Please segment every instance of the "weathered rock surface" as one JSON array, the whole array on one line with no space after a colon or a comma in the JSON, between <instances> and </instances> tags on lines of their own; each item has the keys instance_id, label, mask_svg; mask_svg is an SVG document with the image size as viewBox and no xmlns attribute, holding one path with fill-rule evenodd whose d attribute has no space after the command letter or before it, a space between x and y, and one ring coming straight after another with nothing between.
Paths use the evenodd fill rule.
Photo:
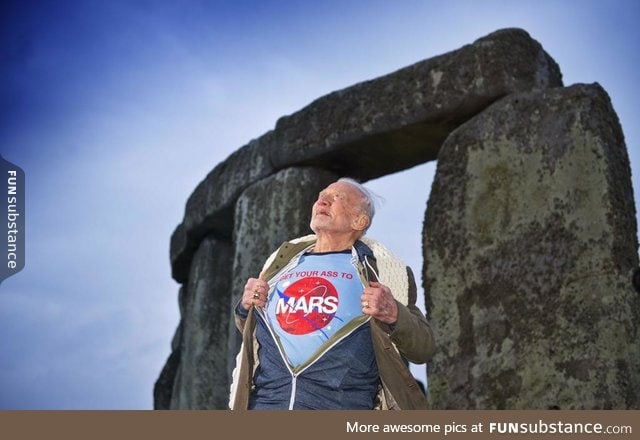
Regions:
<instances>
[{"instance_id":1,"label":"weathered rock surface","mask_svg":"<svg viewBox=\"0 0 640 440\"><path fill-rule=\"evenodd\" d=\"M426 214L424 237L425 271L425 292L439 350L430 371L429 394L434 408L479 409L587 409L638 408L640 404L640 302L630 282L631 271L638 266L636 220L628 157L621 129L606 92L597 84L509 95L457 129L443 144Z\"/></svg>"},{"instance_id":2,"label":"weathered rock surface","mask_svg":"<svg viewBox=\"0 0 640 440\"><path fill-rule=\"evenodd\" d=\"M171 342L171 353L166 362L159 376L154 385L154 409L167 410L171 408L171 401L178 369L180 365L180 352L183 334L184 319L181 318ZM178 304L181 317L186 316L185 310L185 294L186 286L181 286L178 295Z\"/></svg>"},{"instance_id":3,"label":"weathered rock surface","mask_svg":"<svg viewBox=\"0 0 640 440\"><path fill-rule=\"evenodd\" d=\"M562 85L560 69L543 48L524 31L519 29L505 29L491 34L457 50L420 62L387 75L326 95L299 111L278 121L274 129L240 149L219 165L200 183L187 202L183 223L175 231L171 241L172 276L179 282L185 282L191 258L201 238L209 232L224 238L231 235L235 200L245 188L281 169L294 166L315 166L343 175L366 180L403 170L436 158L441 144L454 128L499 98L514 92Z\"/></svg>"},{"instance_id":4,"label":"weathered rock surface","mask_svg":"<svg viewBox=\"0 0 640 440\"><path fill-rule=\"evenodd\" d=\"M206 237L201 243L194 257L188 284L182 292L181 305L183 310L181 323L174 342L174 353L179 351L179 366L176 373L171 395L170 409L227 409L229 384L226 373L227 362L226 357L228 328L230 319L229 301L231 276L229 271L233 256L231 243Z\"/></svg>"},{"instance_id":5,"label":"weathered rock surface","mask_svg":"<svg viewBox=\"0 0 640 440\"><path fill-rule=\"evenodd\" d=\"M171 403L172 391L174 386L176 374L180 364L180 350L173 350L169 356L159 376L154 385L154 409L159 410L169 410L171 407Z\"/></svg>"}]
</instances>

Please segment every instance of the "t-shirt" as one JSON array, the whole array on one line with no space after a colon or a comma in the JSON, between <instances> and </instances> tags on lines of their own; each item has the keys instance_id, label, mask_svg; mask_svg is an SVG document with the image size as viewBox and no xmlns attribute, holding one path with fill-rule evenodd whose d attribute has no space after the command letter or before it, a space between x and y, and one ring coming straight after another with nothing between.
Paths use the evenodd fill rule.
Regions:
<instances>
[{"instance_id":1,"label":"t-shirt","mask_svg":"<svg viewBox=\"0 0 640 440\"><path fill-rule=\"evenodd\" d=\"M303 368L312 360L335 344L368 319L362 312L361 307L362 282L352 263L351 251L339 253L303 254L296 266L281 274L271 289L264 311L264 317L280 350L294 373Z\"/></svg>"}]
</instances>

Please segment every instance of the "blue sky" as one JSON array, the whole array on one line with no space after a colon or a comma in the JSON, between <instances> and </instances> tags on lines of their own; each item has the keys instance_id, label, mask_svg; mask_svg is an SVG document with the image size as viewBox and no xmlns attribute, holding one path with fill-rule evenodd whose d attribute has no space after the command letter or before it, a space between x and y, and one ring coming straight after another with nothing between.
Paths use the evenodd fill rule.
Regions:
<instances>
[{"instance_id":1,"label":"blue sky","mask_svg":"<svg viewBox=\"0 0 640 440\"><path fill-rule=\"evenodd\" d=\"M609 92L625 133L635 187L639 188L638 74L640 1L601 1L323 1L16 1L0 5L0 151L4 158L24 168L27 184L26 264L23 271L0 284L0 409L152 409L152 387L170 351L170 341L179 319L177 299L178 284L170 278L169 237L182 218L187 197L209 171L232 152L272 128L279 117L297 111L319 96L458 48L502 27L522 27L541 43L562 68L565 84L598 82ZM421 228L435 163L370 182L370 187L386 199L369 234L382 238L419 273L421 269Z\"/></svg>"}]
</instances>

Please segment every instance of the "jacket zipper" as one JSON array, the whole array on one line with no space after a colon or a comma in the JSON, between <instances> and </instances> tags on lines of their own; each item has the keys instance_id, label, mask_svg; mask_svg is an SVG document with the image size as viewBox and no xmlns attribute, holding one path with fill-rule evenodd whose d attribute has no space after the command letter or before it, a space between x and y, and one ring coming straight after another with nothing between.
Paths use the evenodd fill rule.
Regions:
<instances>
[{"instance_id":1,"label":"jacket zipper","mask_svg":"<svg viewBox=\"0 0 640 440\"><path fill-rule=\"evenodd\" d=\"M289 410L293 410L295 402L296 390L297 379L297 375L293 374L292 376L292 380L291 385L292 385L290 398L289 405Z\"/></svg>"}]
</instances>

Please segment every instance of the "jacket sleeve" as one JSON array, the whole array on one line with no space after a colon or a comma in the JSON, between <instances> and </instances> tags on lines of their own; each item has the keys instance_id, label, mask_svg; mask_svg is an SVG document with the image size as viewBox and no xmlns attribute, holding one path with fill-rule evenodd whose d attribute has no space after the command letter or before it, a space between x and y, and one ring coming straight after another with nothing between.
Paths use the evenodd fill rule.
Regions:
<instances>
[{"instance_id":1,"label":"jacket sleeve","mask_svg":"<svg viewBox=\"0 0 640 440\"><path fill-rule=\"evenodd\" d=\"M398 308L398 319L394 326L390 327L389 335L399 352L409 361L418 364L426 363L431 357L435 349L435 342L432 329L428 321L422 312L416 305L417 293L415 280L411 269L407 266L407 273L409 281L408 304L403 304L396 300Z\"/></svg>"},{"instance_id":2,"label":"jacket sleeve","mask_svg":"<svg viewBox=\"0 0 640 440\"><path fill-rule=\"evenodd\" d=\"M235 306L234 311L234 316L235 324L241 334L243 331L244 327L248 313L248 311L244 311L241 306L239 301Z\"/></svg>"}]
</instances>

